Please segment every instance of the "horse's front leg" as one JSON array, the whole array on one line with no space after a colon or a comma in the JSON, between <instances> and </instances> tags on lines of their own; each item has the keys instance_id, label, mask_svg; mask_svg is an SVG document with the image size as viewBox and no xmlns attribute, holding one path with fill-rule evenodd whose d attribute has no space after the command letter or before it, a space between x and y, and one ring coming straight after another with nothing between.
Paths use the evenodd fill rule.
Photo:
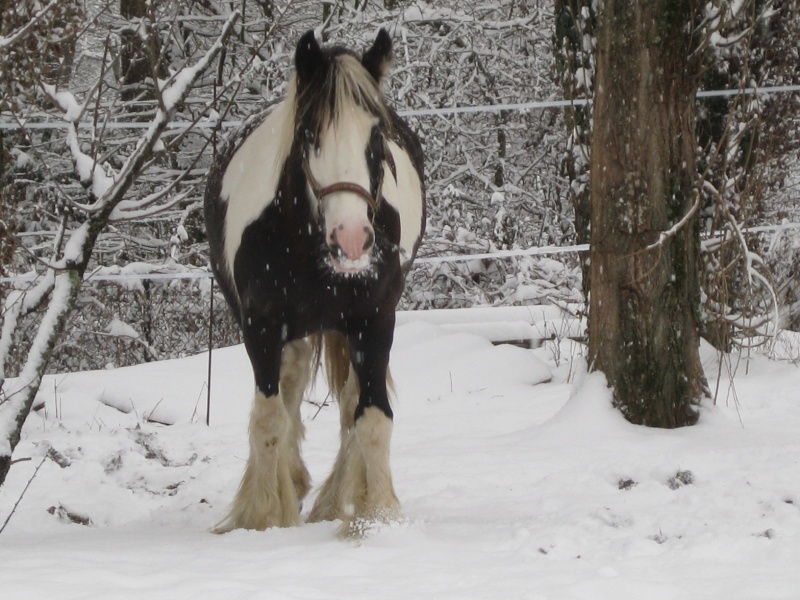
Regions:
<instances>
[{"instance_id":1,"label":"horse's front leg","mask_svg":"<svg viewBox=\"0 0 800 600\"><path fill-rule=\"evenodd\" d=\"M400 516L400 506L393 485L390 467L390 445L393 428L393 417L388 390L388 365L394 327L394 317L390 323L383 324L369 335L351 335L351 359L359 384L359 395L355 413L355 437L364 462L364 472L363 487L356 496L355 517L368 520L389 521Z\"/></svg>"},{"instance_id":2,"label":"horse's front leg","mask_svg":"<svg viewBox=\"0 0 800 600\"><path fill-rule=\"evenodd\" d=\"M394 490L389 463L389 453L393 424L393 418L387 387L389 353L392 343L394 318L387 318L382 324L348 335L351 366L350 375L340 399L342 434L341 446L333 471L321 490L308 521L342 519L344 534L359 535L365 523L378 521L387 522L400 516L400 506Z\"/></svg>"},{"instance_id":3,"label":"horse's front leg","mask_svg":"<svg viewBox=\"0 0 800 600\"><path fill-rule=\"evenodd\" d=\"M300 444L303 432L299 411L299 404L309 376L310 366L310 350L304 340L283 345L280 332L273 332L269 321L261 321L251 317L244 329L244 342L254 370L256 387L249 427L249 456L243 477L227 518L214 529L219 533L238 528L262 530L273 526L284 527L300 524L299 504L309 487L308 474L300 456Z\"/></svg>"}]
</instances>

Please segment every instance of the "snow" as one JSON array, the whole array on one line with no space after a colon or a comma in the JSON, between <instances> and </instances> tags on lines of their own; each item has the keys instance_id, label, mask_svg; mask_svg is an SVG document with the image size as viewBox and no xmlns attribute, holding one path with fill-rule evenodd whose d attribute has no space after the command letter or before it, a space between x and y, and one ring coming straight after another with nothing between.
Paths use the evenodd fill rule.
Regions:
<instances>
[{"instance_id":1,"label":"snow","mask_svg":"<svg viewBox=\"0 0 800 600\"><path fill-rule=\"evenodd\" d=\"M81 149L75 125L71 122L67 130L66 144L69 148L72 155L76 170L82 183L90 188L93 199L98 200L103 198L108 190L112 188L115 182L113 171L104 169L103 166L97 163L96 159L84 153ZM71 108L65 108L65 110L71 110Z\"/></svg>"},{"instance_id":2,"label":"snow","mask_svg":"<svg viewBox=\"0 0 800 600\"><path fill-rule=\"evenodd\" d=\"M574 82L573 84L576 91L587 94L592 93L593 70L589 68L579 67L575 70L574 77Z\"/></svg>"},{"instance_id":3,"label":"snow","mask_svg":"<svg viewBox=\"0 0 800 600\"><path fill-rule=\"evenodd\" d=\"M15 160L14 167L17 170L22 170L26 169L31 168L33 164L33 160L29 154L17 148L13 148L10 153Z\"/></svg>"},{"instance_id":4,"label":"snow","mask_svg":"<svg viewBox=\"0 0 800 600\"><path fill-rule=\"evenodd\" d=\"M200 69L205 67L205 64L200 64L184 68L176 73L168 86L165 85L162 91L162 98L165 107L164 112L171 111L186 95L188 90L198 76Z\"/></svg>"},{"instance_id":5,"label":"snow","mask_svg":"<svg viewBox=\"0 0 800 600\"><path fill-rule=\"evenodd\" d=\"M129 598L480 599L795 599L800 597L800 405L797 401L798 365L757 356L731 358L723 363L718 404L704 404L698 426L676 430L655 430L629 425L610 404L610 395L601 374L587 374L573 342L548 340L534 350L491 344L483 335L492 323L520 322L545 330L563 311L490 310L400 314L391 362L397 393L392 458L395 483L406 517L400 522L376 527L359 542L337 539L335 522L262 532L238 531L218 537L208 532L233 496L247 453L246 424L253 379L241 346L213 352L211 427L205 427L207 355L107 371L49 376L41 387L38 412L30 417L14 458L32 457L14 465L0 493L0 522L5 519L43 456L50 453L0 538L0 586L4 598ZM306 426L305 459L318 486L332 464L339 439L337 407L322 406L327 391L320 381L302 408ZM719 368L715 353L703 347L703 361L713 390ZM739 365L733 382L724 365Z\"/></svg>"},{"instance_id":6,"label":"snow","mask_svg":"<svg viewBox=\"0 0 800 600\"><path fill-rule=\"evenodd\" d=\"M115 317L110 320L106 332L110 335L118 337L125 337L133 339L139 339L139 333L129 324Z\"/></svg>"}]
</instances>

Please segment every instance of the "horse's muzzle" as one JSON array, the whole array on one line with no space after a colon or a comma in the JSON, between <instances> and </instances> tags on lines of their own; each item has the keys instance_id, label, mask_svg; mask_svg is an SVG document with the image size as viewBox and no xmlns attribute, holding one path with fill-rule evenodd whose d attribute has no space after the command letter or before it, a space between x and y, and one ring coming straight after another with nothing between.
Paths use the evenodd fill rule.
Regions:
<instances>
[{"instance_id":1,"label":"horse's muzzle","mask_svg":"<svg viewBox=\"0 0 800 600\"><path fill-rule=\"evenodd\" d=\"M370 224L348 225L340 223L329 232L327 241L331 254L333 269L338 272L352 274L362 272L370 267L375 237L374 230Z\"/></svg>"}]
</instances>

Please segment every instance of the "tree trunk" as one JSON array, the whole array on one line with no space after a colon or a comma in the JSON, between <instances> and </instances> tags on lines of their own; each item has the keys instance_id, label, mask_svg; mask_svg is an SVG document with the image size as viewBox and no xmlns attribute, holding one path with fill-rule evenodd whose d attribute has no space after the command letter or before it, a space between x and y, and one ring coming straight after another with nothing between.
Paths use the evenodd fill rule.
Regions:
<instances>
[{"instance_id":1,"label":"tree trunk","mask_svg":"<svg viewBox=\"0 0 800 600\"><path fill-rule=\"evenodd\" d=\"M591 164L591 291L589 337L589 356L593 368L604 372L614 392L615 403L630 422L658 427L677 427L695 423L697 415L693 405L703 392L704 380L700 361L697 310L699 303L698 261L699 245L697 216L690 217L671 235L661 235L690 215L695 205L695 148L694 101L700 64L692 58L692 40L689 32L695 9L693 0L606 0L599 19L597 82Z\"/></svg>"},{"instance_id":2,"label":"tree trunk","mask_svg":"<svg viewBox=\"0 0 800 600\"><path fill-rule=\"evenodd\" d=\"M165 79L170 75L165 67L161 53L161 46L157 31L148 31L146 37L143 41L141 32L130 28L124 28L119 32L120 38L120 76L121 90L120 97L125 103L136 99L147 100L154 98L155 94L151 87L153 78ZM125 19L146 22L148 8L149 3L144 0L120 0L120 13ZM146 83L149 77L151 80L150 84Z\"/></svg>"}]
</instances>

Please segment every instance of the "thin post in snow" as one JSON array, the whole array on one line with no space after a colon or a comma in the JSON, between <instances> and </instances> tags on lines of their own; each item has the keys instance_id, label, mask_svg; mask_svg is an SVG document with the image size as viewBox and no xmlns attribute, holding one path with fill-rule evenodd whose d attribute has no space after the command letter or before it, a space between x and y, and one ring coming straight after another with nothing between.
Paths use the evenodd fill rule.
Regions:
<instances>
[{"instance_id":1,"label":"thin post in snow","mask_svg":"<svg viewBox=\"0 0 800 600\"><path fill-rule=\"evenodd\" d=\"M13 516L18 506L21 502L25 494L49 455L50 454L46 454L36 468L14 504L0 529L0 534L2 534Z\"/></svg>"},{"instance_id":2,"label":"thin post in snow","mask_svg":"<svg viewBox=\"0 0 800 600\"><path fill-rule=\"evenodd\" d=\"M206 424L210 428L211 387L212 383L212 359L213 325L214 295L214 277L211 278L210 293L209 329L208 344L208 355L207 378L207 401Z\"/></svg>"}]
</instances>

